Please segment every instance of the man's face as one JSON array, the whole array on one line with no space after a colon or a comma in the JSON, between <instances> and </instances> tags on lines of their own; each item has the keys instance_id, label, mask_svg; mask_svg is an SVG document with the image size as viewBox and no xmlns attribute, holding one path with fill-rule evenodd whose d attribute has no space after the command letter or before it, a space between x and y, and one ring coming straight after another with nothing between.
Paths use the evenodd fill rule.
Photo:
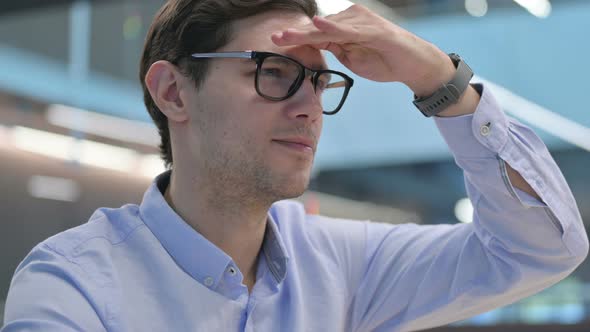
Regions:
<instances>
[{"instance_id":1,"label":"man's face","mask_svg":"<svg viewBox=\"0 0 590 332\"><path fill-rule=\"evenodd\" d=\"M188 157L196 172L213 178L210 184L235 188L236 193L259 195L274 201L298 196L303 193L309 183L312 165L322 126L322 110L310 80L306 79L296 94L287 100L278 102L265 99L257 94L254 83L256 64L252 59L211 59L207 77L200 89L189 96L190 118L186 132L188 136L188 156L175 156L175 160ZM272 32L302 25L311 22L306 15L273 11L235 22L234 27L234 37L230 43L218 51L243 51L248 50L273 52L290 56L310 68L325 66L325 60L319 51L311 47L278 47L269 39ZM310 148L299 143L306 143Z\"/></svg>"}]
</instances>

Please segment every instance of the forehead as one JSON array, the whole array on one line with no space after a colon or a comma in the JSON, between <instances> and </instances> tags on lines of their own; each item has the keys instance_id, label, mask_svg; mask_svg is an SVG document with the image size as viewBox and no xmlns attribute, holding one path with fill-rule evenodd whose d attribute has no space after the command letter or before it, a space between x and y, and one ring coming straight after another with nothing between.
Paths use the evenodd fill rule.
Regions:
<instances>
[{"instance_id":1,"label":"forehead","mask_svg":"<svg viewBox=\"0 0 590 332\"><path fill-rule=\"evenodd\" d=\"M302 13L298 13L277 11L272 11L235 21L233 25L233 36L231 41L219 51L243 51L248 50L274 52L292 57L311 67L325 67L325 60L323 54L318 50L308 45L282 47L274 44L271 39L271 33L285 30L288 28L298 28L312 23L311 19Z\"/></svg>"}]
</instances>

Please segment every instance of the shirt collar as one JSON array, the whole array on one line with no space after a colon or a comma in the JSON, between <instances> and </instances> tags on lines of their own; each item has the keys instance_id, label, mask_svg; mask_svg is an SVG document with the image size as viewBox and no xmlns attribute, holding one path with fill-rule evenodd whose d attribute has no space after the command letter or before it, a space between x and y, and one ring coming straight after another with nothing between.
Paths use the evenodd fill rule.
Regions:
<instances>
[{"instance_id":1,"label":"shirt collar","mask_svg":"<svg viewBox=\"0 0 590 332\"><path fill-rule=\"evenodd\" d=\"M189 275L209 288L215 288L218 284L229 264L233 262L230 256L200 234L184 221L168 204L163 195L170 181L171 171L169 170L159 175L150 186L144 195L140 208L140 215L143 221L178 265ZM268 221L263 241L262 248L270 270L276 282L280 283L285 278L288 256L287 258L285 247L274 219L268 214Z\"/></svg>"},{"instance_id":2,"label":"shirt collar","mask_svg":"<svg viewBox=\"0 0 590 332\"><path fill-rule=\"evenodd\" d=\"M281 283L284 279L286 275L287 263L289 258L282 239L279 232L277 224L272 215L268 213L267 223L262 248L268 267L277 283Z\"/></svg>"}]
</instances>

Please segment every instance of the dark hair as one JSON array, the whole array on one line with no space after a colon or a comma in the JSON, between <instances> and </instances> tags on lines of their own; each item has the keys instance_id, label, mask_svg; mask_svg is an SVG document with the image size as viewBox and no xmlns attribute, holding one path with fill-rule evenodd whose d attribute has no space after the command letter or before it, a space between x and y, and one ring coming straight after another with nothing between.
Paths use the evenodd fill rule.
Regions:
<instances>
[{"instance_id":1,"label":"dark hair","mask_svg":"<svg viewBox=\"0 0 590 332\"><path fill-rule=\"evenodd\" d=\"M139 76L144 96L144 102L149 113L157 127L161 138L160 151L167 168L171 166L173 161L167 117L162 113L154 102L144 82L148 70L153 63L160 60L166 60L177 66L181 72L193 80L196 88L200 87L206 77L208 66L208 61L188 61L188 56L193 53L200 52L212 52L226 45L233 36L232 23L237 20L253 16L273 10L300 12L310 17L316 15L318 11L315 0L168 0L156 15L150 27L146 38L140 63Z\"/></svg>"}]
</instances>

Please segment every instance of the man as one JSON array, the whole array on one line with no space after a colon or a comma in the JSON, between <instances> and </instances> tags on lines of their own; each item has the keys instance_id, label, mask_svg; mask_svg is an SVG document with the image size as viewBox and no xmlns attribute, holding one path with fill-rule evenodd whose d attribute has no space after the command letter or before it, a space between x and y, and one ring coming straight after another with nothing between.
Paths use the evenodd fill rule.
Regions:
<instances>
[{"instance_id":1,"label":"man","mask_svg":"<svg viewBox=\"0 0 590 332\"><path fill-rule=\"evenodd\" d=\"M568 275L587 256L588 242L576 204L561 174L542 142L527 128L504 115L485 86L467 84L472 73L460 58L446 53L358 5L333 16L317 17L313 0L236 1L224 0L177 0L166 3L153 22L145 45L140 72L147 107L162 135L162 155L172 170L159 176L146 193L141 206L127 205L117 209L98 209L88 223L48 239L33 249L16 271L8 297L4 331L30 330L54 331L411 331L449 323L510 303L544 289ZM346 74L327 70L320 50L330 50L351 71L368 80L405 83L417 96L416 103L426 115L432 115L465 175L468 191L476 210L473 224L428 226L369 223L307 215L299 204L281 200L298 196L306 189L324 115L337 112L353 83ZM452 81L455 91L440 87Z\"/></svg>"}]
</instances>

